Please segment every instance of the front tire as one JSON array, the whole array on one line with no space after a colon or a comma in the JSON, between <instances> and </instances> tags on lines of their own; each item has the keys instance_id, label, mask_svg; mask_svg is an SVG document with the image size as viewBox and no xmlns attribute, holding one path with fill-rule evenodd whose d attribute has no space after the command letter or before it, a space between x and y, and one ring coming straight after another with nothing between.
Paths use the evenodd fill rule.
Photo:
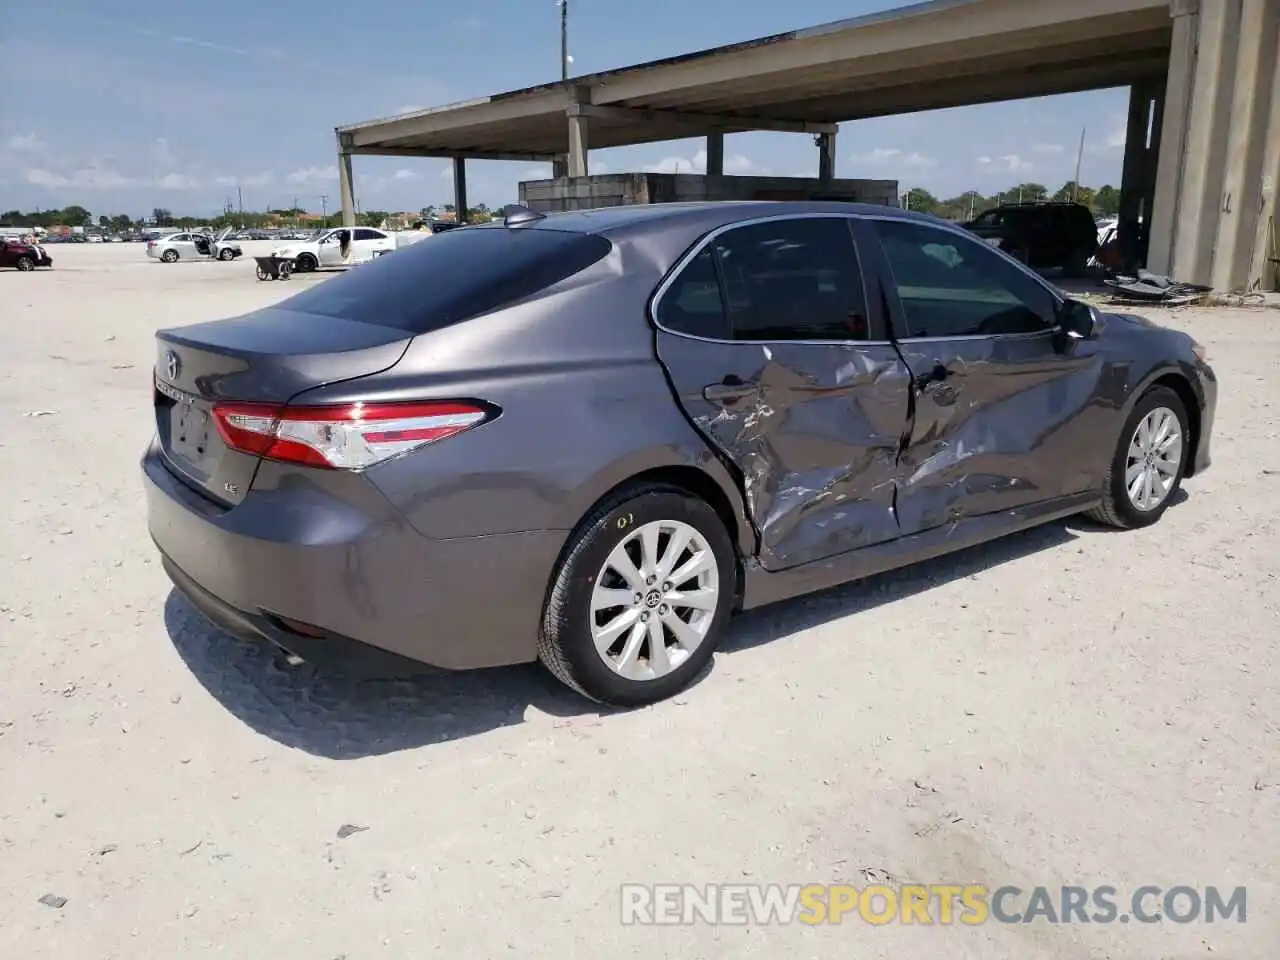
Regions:
<instances>
[{"instance_id":1,"label":"front tire","mask_svg":"<svg viewBox=\"0 0 1280 960\"><path fill-rule=\"evenodd\" d=\"M229 261L235 258L236 254L232 249L225 249L219 250L218 259L224 261Z\"/></svg>"},{"instance_id":2,"label":"front tire","mask_svg":"<svg viewBox=\"0 0 1280 960\"><path fill-rule=\"evenodd\" d=\"M1188 416L1185 406L1177 393L1168 387L1158 386L1150 389L1139 398L1124 425L1104 483L1102 504L1087 513L1090 518L1113 527L1131 529L1152 525L1162 517L1180 486L1191 447Z\"/></svg>"},{"instance_id":3,"label":"front tire","mask_svg":"<svg viewBox=\"0 0 1280 960\"><path fill-rule=\"evenodd\" d=\"M544 611L539 637L539 657L552 674L572 689L593 700L614 706L633 707L659 702L686 688L708 663L730 614L736 591L736 567L733 544L719 516L707 503L674 486L644 485L626 489L609 498L579 524L559 565Z\"/></svg>"},{"instance_id":4,"label":"front tire","mask_svg":"<svg viewBox=\"0 0 1280 960\"><path fill-rule=\"evenodd\" d=\"M298 256L295 260L295 269L299 272L314 272L318 267L318 261L314 255L305 253Z\"/></svg>"},{"instance_id":5,"label":"front tire","mask_svg":"<svg viewBox=\"0 0 1280 960\"><path fill-rule=\"evenodd\" d=\"M36 265L33 259L28 256L23 256L18 258L15 265L17 270L21 272L29 272L34 270Z\"/></svg>"}]
</instances>

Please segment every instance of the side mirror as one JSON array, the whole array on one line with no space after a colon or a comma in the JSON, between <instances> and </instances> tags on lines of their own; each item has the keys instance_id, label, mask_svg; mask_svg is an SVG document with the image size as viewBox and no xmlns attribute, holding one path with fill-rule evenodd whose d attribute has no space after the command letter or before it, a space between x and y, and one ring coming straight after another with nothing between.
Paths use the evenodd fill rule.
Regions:
<instances>
[{"instance_id":1,"label":"side mirror","mask_svg":"<svg viewBox=\"0 0 1280 960\"><path fill-rule=\"evenodd\" d=\"M1096 337L1102 326L1100 314L1096 307L1083 301L1068 298L1062 305L1058 314L1058 325L1063 334L1070 340L1090 340Z\"/></svg>"}]
</instances>

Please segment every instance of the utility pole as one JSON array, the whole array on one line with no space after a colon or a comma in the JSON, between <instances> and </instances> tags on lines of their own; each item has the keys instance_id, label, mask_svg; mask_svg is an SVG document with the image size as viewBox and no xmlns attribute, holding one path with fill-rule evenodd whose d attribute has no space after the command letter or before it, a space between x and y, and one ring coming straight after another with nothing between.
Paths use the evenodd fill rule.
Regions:
<instances>
[{"instance_id":1,"label":"utility pole","mask_svg":"<svg viewBox=\"0 0 1280 960\"><path fill-rule=\"evenodd\" d=\"M324 227L327 228L327 194L323 194L319 196L322 203L322 214ZM296 205L296 199L295 201L295 207Z\"/></svg>"},{"instance_id":2,"label":"utility pole","mask_svg":"<svg viewBox=\"0 0 1280 960\"><path fill-rule=\"evenodd\" d=\"M1087 126L1082 131L1077 157L1077 161L1075 171L1075 178L1073 182L1072 193L1072 203L1076 201L1080 184L1082 158L1085 142Z\"/></svg>"},{"instance_id":3,"label":"utility pole","mask_svg":"<svg viewBox=\"0 0 1280 960\"><path fill-rule=\"evenodd\" d=\"M568 50L568 16L569 0L557 0L560 7L560 51L562 80L567 81L569 77L569 68L570 60Z\"/></svg>"},{"instance_id":4,"label":"utility pole","mask_svg":"<svg viewBox=\"0 0 1280 960\"><path fill-rule=\"evenodd\" d=\"M242 190L240 186L237 186L238 202L238 208L240 216L243 217L243 201Z\"/></svg>"}]
</instances>

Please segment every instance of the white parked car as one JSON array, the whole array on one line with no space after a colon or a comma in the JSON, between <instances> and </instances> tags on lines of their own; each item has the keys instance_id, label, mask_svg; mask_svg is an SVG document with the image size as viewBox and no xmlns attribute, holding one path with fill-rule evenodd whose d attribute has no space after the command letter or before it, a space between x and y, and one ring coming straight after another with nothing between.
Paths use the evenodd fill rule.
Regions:
<instances>
[{"instance_id":1,"label":"white parked car","mask_svg":"<svg viewBox=\"0 0 1280 960\"><path fill-rule=\"evenodd\" d=\"M366 227L340 227L323 232L312 238L273 250L271 255L292 260L296 271L305 272L324 267L335 267L370 261L374 258L423 239L427 234L392 232Z\"/></svg>"},{"instance_id":2,"label":"white parked car","mask_svg":"<svg viewBox=\"0 0 1280 960\"><path fill-rule=\"evenodd\" d=\"M232 231L228 227L214 237L199 232L181 232L162 237L153 238L148 241L146 251L147 255L166 263L172 263L182 259L210 258L227 261L240 257L243 252L239 244L226 240Z\"/></svg>"}]
</instances>

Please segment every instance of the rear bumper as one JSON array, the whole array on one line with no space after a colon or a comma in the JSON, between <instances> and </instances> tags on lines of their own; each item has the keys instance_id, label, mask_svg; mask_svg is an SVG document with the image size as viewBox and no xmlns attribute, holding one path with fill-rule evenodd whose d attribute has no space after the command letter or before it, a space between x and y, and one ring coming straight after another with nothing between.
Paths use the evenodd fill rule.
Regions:
<instances>
[{"instance_id":1,"label":"rear bumper","mask_svg":"<svg viewBox=\"0 0 1280 960\"><path fill-rule=\"evenodd\" d=\"M367 480L358 475L326 474L323 487L266 462L242 504L226 510L194 492L168 470L154 443L142 460L150 532L174 584L208 619L234 635L264 638L305 659L366 672L391 672L405 659L444 669L461 670L532 661L536 658L536 639L549 576L566 534L553 531L431 541L409 526ZM313 628L303 633L289 628L288 620Z\"/></svg>"}]
</instances>

